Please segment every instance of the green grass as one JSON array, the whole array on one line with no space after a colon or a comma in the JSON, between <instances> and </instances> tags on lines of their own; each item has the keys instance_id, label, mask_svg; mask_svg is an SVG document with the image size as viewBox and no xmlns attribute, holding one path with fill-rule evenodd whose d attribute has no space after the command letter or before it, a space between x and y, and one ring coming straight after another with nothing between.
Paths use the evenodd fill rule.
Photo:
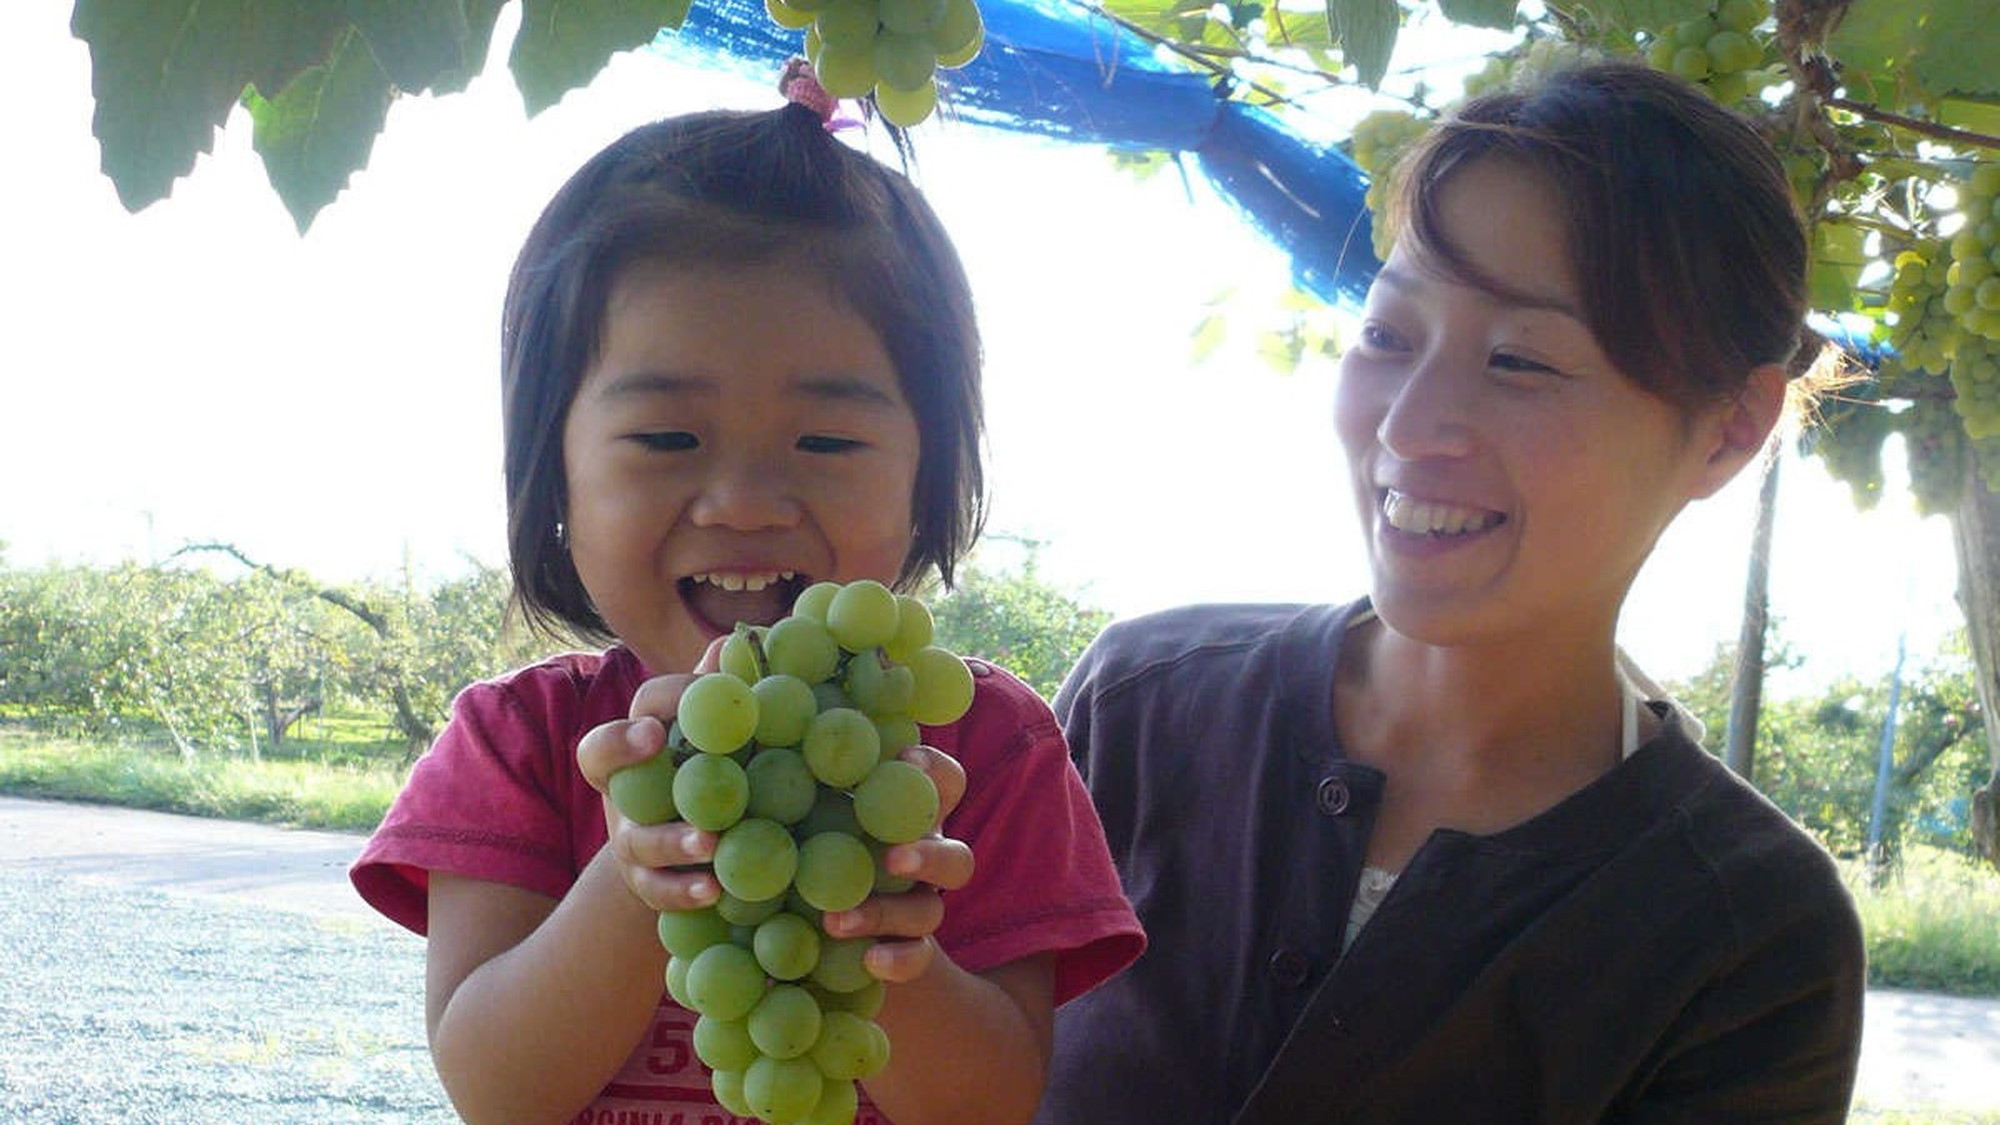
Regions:
<instances>
[{"instance_id":1,"label":"green grass","mask_svg":"<svg viewBox=\"0 0 2000 1125\"><path fill-rule=\"evenodd\" d=\"M339 830L369 831L377 825L400 786L404 770L392 760L366 761L285 758L254 761L208 754L186 763L173 749L140 743L120 743L53 735L9 723L0 723L0 792L16 795L92 802L229 819Z\"/></svg>"},{"instance_id":2,"label":"green grass","mask_svg":"<svg viewBox=\"0 0 2000 1125\"><path fill-rule=\"evenodd\" d=\"M1851 868L1849 877L1867 938L1871 984L1969 996L2000 996L2000 927L1993 923L2000 914L2000 872L1959 854L1932 847L1907 848L1899 865L1872 886L1862 868Z\"/></svg>"}]
</instances>

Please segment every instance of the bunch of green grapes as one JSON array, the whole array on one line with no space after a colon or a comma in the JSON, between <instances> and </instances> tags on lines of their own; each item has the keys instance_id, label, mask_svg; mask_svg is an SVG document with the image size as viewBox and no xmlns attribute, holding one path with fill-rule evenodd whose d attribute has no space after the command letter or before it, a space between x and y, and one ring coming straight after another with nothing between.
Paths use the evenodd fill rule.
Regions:
<instances>
[{"instance_id":1,"label":"bunch of green grapes","mask_svg":"<svg viewBox=\"0 0 2000 1125\"><path fill-rule=\"evenodd\" d=\"M855 1084L886 1066L890 1042L874 1020L884 987L862 967L871 938L838 939L824 932L822 914L854 908L875 892L898 893L913 885L882 865L886 848L930 834L940 807L930 777L898 756L920 740L919 726L953 723L971 706L975 683L965 661L932 643L932 617L922 603L868 579L844 585L824 581L801 592L791 615L766 627L739 626L723 644L721 670L699 677L686 688L662 754L612 775L609 795L625 817L647 824L679 819L720 835L711 866L723 895L713 907L660 914L659 937L670 955L665 986L674 1000L699 1015L692 1037L718 1101L731 1112L777 1124L846 1125L859 1105Z\"/></svg>"},{"instance_id":2,"label":"bunch of green grapes","mask_svg":"<svg viewBox=\"0 0 2000 1125\"><path fill-rule=\"evenodd\" d=\"M1769 77L1765 69L1775 60L1768 38L1758 31L1771 14L1770 0L1721 0L1709 13L1645 35L1644 52L1649 65L1704 86L1718 103L1732 107L1763 88Z\"/></svg>"},{"instance_id":3,"label":"bunch of green grapes","mask_svg":"<svg viewBox=\"0 0 2000 1125\"><path fill-rule=\"evenodd\" d=\"M2000 340L1979 336L1963 339L1952 361L1950 379L1955 398L1955 407L1967 435L1973 439L2000 439Z\"/></svg>"},{"instance_id":4,"label":"bunch of green grapes","mask_svg":"<svg viewBox=\"0 0 2000 1125\"><path fill-rule=\"evenodd\" d=\"M1944 299L1947 312L1956 317L1967 333L1988 339L2000 339L2000 164L1982 164L1960 187L1960 210L1965 223L1949 242L1950 262Z\"/></svg>"},{"instance_id":5,"label":"bunch of green grapes","mask_svg":"<svg viewBox=\"0 0 2000 1125\"><path fill-rule=\"evenodd\" d=\"M908 128L928 118L937 103L936 70L962 67L976 58L984 43L984 23L974 0L765 0L767 14L783 28L804 31L805 52L825 90L836 98L872 97L876 109L892 124Z\"/></svg>"},{"instance_id":6,"label":"bunch of green grapes","mask_svg":"<svg viewBox=\"0 0 2000 1125\"><path fill-rule=\"evenodd\" d=\"M1430 127L1428 122L1407 111L1385 109L1371 112L1357 122L1351 134L1351 154L1355 163L1371 177L1363 200L1371 217L1373 246L1378 259L1386 259L1393 244L1393 237L1382 218L1394 168L1399 159Z\"/></svg>"},{"instance_id":7,"label":"bunch of green grapes","mask_svg":"<svg viewBox=\"0 0 2000 1125\"><path fill-rule=\"evenodd\" d=\"M1830 475L1849 484L1857 509L1871 510L1881 495L1884 482L1881 457L1883 444L1894 423L1894 416L1880 403L1869 399L1835 399L1822 409L1813 437L1812 452L1821 458Z\"/></svg>"},{"instance_id":8,"label":"bunch of green grapes","mask_svg":"<svg viewBox=\"0 0 2000 1125\"><path fill-rule=\"evenodd\" d=\"M1886 310L1890 317L1889 342L1895 353L1895 366L1908 371L1946 375L1963 333L1958 320L1948 311L1947 288L1952 263L1942 239L1922 239L1897 255Z\"/></svg>"},{"instance_id":9,"label":"bunch of green grapes","mask_svg":"<svg viewBox=\"0 0 2000 1125\"><path fill-rule=\"evenodd\" d=\"M1902 433L1909 467L1911 488L1921 514L1929 515L1953 511L1957 507L1964 483L1966 435L1950 402L1935 395L1915 398L1909 408L1896 416L1897 429Z\"/></svg>"}]
</instances>

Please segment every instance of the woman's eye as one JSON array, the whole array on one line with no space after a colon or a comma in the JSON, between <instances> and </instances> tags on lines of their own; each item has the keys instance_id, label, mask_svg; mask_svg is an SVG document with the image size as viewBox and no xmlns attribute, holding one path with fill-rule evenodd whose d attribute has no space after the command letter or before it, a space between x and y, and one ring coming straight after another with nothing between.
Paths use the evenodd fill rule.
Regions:
<instances>
[{"instance_id":1,"label":"woman's eye","mask_svg":"<svg viewBox=\"0 0 2000 1125\"><path fill-rule=\"evenodd\" d=\"M1509 353L1494 353L1489 362L1494 368L1510 372L1541 374L1558 374L1556 369L1539 361L1527 357Z\"/></svg>"},{"instance_id":2,"label":"woman's eye","mask_svg":"<svg viewBox=\"0 0 2000 1125\"><path fill-rule=\"evenodd\" d=\"M1402 339L1391 330L1379 324L1364 324L1360 331L1359 338L1363 347L1375 351L1392 351L1402 348Z\"/></svg>"},{"instance_id":3,"label":"woman's eye","mask_svg":"<svg viewBox=\"0 0 2000 1125\"><path fill-rule=\"evenodd\" d=\"M864 443L857 440L821 435L804 435L798 439L796 445L799 450L811 453L839 453L861 448Z\"/></svg>"},{"instance_id":4,"label":"woman's eye","mask_svg":"<svg viewBox=\"0 0 2000 1125\"><path fill-rule=\"evenodd\" d=\"M672 452L692 450L699 447L700 442L696 435L685 431L641 432L632 438L648 450L663 452Z\"/></svg>"}]
</instances>

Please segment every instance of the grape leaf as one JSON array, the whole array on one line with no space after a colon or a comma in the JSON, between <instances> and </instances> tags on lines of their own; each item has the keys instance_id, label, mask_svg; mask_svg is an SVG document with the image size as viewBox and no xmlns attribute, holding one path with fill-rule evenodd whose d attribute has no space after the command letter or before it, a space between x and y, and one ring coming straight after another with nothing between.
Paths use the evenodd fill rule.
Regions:
<instances>
[{"instance_id":1,"label":"grape leaf","mask_svg":"<svg viewBox=\"0 0 2000 1125\"><path fill-rule=\"evenodd\" d=\"M277 0L78 0L72 12L71 32L88 44L92 60L93 132L99 140L102 170L111 179L125 208L134 212L168 196L176 179L190 171L198 154L211 150L215 133L249 84L278 90L303 69L325 60L348 21L342 6Z\"/></svg>"},{"instance_id":2,"label":"grape leaf","mask_svg":"<svg viewBox=\"0 0 2000 1125\"><path fill-rule=\"evenodd\" d=\"M391 84L403 91L416 92L431 90L484 62L485 41L474 43L474 29L461 0L349 0L348 13ZM484 29L490 37L491 23Z\"/></svg>"},{"instance_id":3,"label":"grape leaf","mask_svg":"<svg viewBox=\"0 0 2000 1125\"><path fill-rule=\"evenodd\" d=\"M1328 22L1346 57L1356 68L1362 82L1372 89L1378 88L1386 73L1400 27L1401 12L1396 0L1326 0Z\"/></svg>"},{"instance_id":4,"label":"grape leaf","mask_svg":"<svg viewBox=\"0 0 2000 1125\"><path fill-rule=\"evenodd\" d=\"M691 0L523 0L522 21L508 60L530 117L555 104L569 91L586 85L599 73L614 54L650 43L663 28L679 28L691 6Z\"/></svg>"},{"instance_id":5,"label":"grape leaf","mask_svg":"<svg viewBox=\"0 0 2000 1125\"><path fill-rule=\"evenodd\" d=\"M1870 98L1891 100L1891 108L1908 108L1898 92L1911 87L1898 79L1906 73L1918 87L1941 93L2000 93L2000 69L1993 64L1990 0L1931 0L1915 7L1904 0L1855 0L1828 39L1827 50L1843 64L1843 81Z\"/></svg>"},{"instance_id":6,"label":"grape leaf","mask_svg":"<svg viewBox=\"0 0 2000 1125\"><path fill-rule=\"evenodd\" d=\"M2000 102L1992 99L1964 98L1944 98L1939 101L1937 109L1938 121L1943 124L2000 138Z\"/></svg>"},{"instance_id":7,"label":"grape leaf","mask_svg":"<svg viewBox=\"0 0 2000 1125\"><path fill-rule=\"evenodd\" d=\"M253 89L244 98L253 120L253 146L264 160L267 176L303 234L319 211L337 196L354 170L365 165L376 136L383 129L392 93L391 81L359 33L351 28L341 38L327 63L302 70L275 98L267 99Z\"/></svg>"},{"instance_id":8,"label":"grape leaf","mask_svg":"<svg viewBox=\"0 0 2000 1125\"><path fill-rule=\"evenodd\" d=\"M1443 15L1454 22L1474 26L1506 30L1513 26L1518 0L1441 0L1440 7Z\"/></svg>"}]
</instances>

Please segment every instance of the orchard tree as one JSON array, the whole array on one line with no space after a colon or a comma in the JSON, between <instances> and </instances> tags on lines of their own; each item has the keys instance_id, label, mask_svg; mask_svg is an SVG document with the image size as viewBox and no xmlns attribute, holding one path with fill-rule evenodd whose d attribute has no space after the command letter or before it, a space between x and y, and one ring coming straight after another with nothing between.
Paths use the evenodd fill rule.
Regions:
<instances>
[{"instance_id":1,"label":"orchard tree","mask_svg":"<svg viewBox=\"0 0 2000 1125\"><path fill-rule=\"evenodd\" d=\"M1384 99L1352 132L1351 153L1379 182L1400 149L1455 98L1562 61L1579 50L1634 56L1700 83L1719 101L1751 118L1784 157L1812 233L1815 325L1866 353L1874 375L1829 413L1820 452L1866 503L1878 495L1885 438L1899 434L1922 510L1951 520L1991 770L2000 779L2000 65L2000 31L1987 0L1597 0L1103 0L1100 11L1216 81L1219 93L1301 116L1322 92L1341 87ZM503 0L434 0L341 4L296 0L222 6L190 0L76 0L71 28L90 44L103 167L133 210L166 196L238 102L246 105L272 182L303 230L363 163L397 92L461 90L483 62ZM836 95L865 95L888 120L910 122L929 113L931 64L955 65L979 50L976 16L966 33L966 0L950 0L949 33L933 17L945 9L904 0L767 0L772 19L800 31ZM527 0L507 62L531 114L590 81L614 53L645 45L705 0ZM1462 88L1393 70L1400 36L1411 23L1455 22L1495 32L1492 62ZM901 36L922 16L936 58L905 51L879 69L857 58L858 7ZM2000 782L1989 781L1975 800L1974 828L1984 852L2000 863Z\"/></svg>"}]
</instances>

